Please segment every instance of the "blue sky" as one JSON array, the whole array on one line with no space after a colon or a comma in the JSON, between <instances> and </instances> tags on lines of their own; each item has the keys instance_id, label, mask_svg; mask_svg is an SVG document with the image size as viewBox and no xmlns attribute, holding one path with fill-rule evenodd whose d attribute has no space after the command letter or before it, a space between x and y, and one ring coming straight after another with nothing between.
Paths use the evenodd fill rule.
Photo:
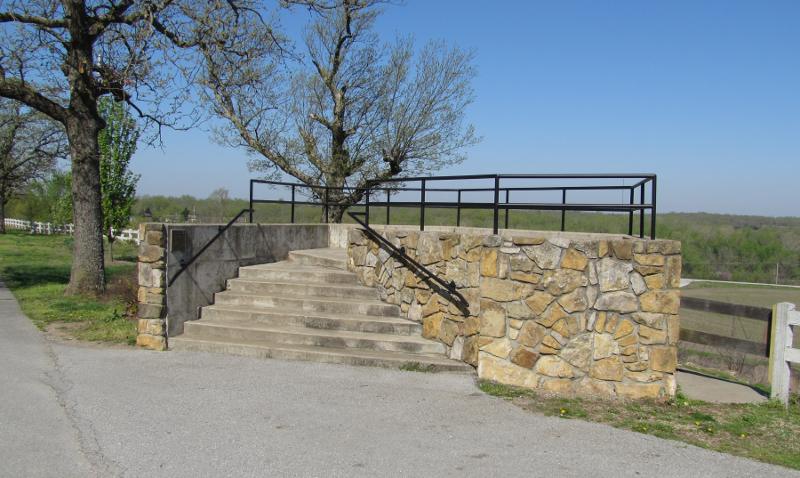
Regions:
<instances>
[{"instance_id":1,"label":"blue sky","mask_svg":"<svg viewBox=\"0 0 800 478\"><path fill-rule=\"evenodd\" d=\"M408 0L404 6L389 6L376 27L385 40L412 33L420 45L429 39L441 39L475 51L478 76L474 83L476 100L466 114L484 140L468 151L468 160L445 173L580 173L651 172L659 175L659 205L662 211L698 211L779 216L800 214L800 1L538 1ZM189 194L204 197L218 187L227 187L233 196L245 197L250 176L244 151L216 146L207 130L166 133L164 149L141 147L131 166L142 175L139 194ZM300 9L286 24L291 29L306 16Z\"/></svg>"}]
</instances>

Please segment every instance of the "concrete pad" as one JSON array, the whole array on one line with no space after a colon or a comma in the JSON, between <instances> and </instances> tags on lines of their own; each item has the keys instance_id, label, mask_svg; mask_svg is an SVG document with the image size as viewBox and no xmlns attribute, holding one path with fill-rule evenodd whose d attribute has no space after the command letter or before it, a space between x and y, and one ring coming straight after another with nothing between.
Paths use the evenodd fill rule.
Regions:
<instances>
[{"instance_id":1,"label":"concrete pad","mask_svg":"<svg viewBox=\"0 0 800 478\"><path fill-rule=\"evenodd\" d=\"M714 378L692 373L678 371L676 375L677 382L684 394L688 397L692 399L715 403L759 403L767 401L767 398L757 392L753 389L744 385L734 383Z\"/></svg>"}]
</instances>

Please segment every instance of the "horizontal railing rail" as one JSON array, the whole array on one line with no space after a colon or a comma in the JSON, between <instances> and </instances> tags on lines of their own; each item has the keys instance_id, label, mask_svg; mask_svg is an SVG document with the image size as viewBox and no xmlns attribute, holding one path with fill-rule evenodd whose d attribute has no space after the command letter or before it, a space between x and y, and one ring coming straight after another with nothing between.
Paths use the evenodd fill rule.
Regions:
<instances>
[{"instance_id":1,"label":"horizontal railing rail","mask_svg":"<svg viewBox=\"0 0 800 478\"><path fill-rule=\"evenodd\" d=\"M770 353L768 335L772 320L773 312L771 308L752 306L684 296L681 300L681 308L696 311L713 313L731 317L748 319L767 323L765 335L763 341L756 341L715 334L681 327L680 334L680 340L696 344L716 347L732 351L768 357Z\"/></svg>"},{"instance_id":2,"label":"horizontal railing rail","mask_svg":"<svg viewBox=\"0 0 800 478\"><path fill-rule=\"evenodd\" d=\"M312 185L298 183L254 179L250 181L250 219L252 223L254 206L258 204L290 204L290 222L295 223L296 206L321 206L324 210L323 217L327 220L330 207L364 207L363 222L370 224L370 208L386 208L386 224L391 222L391 208L419 208L419 229L424 230L426 223L426 211L432 209L456 209L456 226L461 226L462 210L492 210L492 232L497 233L500 227L500 216L503 211L503 227L509 229L509 219L511 211L561 211L560 230L566 230L566 211L628 213L628 235L634 235L634 215L639 214L638 231L639 237L645 237L645 215L650 214L649 235L653 240L656 236L657 196L657 176L653 174L506 174L501 175L458 175L427 177L401 177L369 182L363 187ZM568 192L620 191L624 196L627 191L627 200L619 203L597 202L568 202ZM259 184L290 188L290 199L262 199L255 196L254 187ZM537 192L561 192L560 201L550 202L523 200L512 200L512 192L518 199L521 193L533 193ZM507 183L529 180L605 181L605 184L521 185ZM465 199L464 195L471 193L493 193L492 200L477 201ZM433 200L429 197L434 193L456 193L455 201ZM436 187L437 183L454 181L462 182L464 187ZM341 204L341 196L358 198L348 204ZM480 186L474 184L481 181L492 181L492 185ZM612 180L620 180L623 184L606 184ZM340 197L338 201L331 200L332 192ZM408 198L408 194L419 194L415 199ZM628 180L635 180L633 184L624 184ZM649 199L645 193L649 185Z\"/></svg>"}]
</instances>

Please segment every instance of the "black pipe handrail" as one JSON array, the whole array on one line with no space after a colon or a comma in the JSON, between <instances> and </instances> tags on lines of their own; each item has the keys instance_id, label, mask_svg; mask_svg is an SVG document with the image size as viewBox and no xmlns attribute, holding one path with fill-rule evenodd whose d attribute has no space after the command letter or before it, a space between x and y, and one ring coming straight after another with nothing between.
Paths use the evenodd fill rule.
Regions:
<instances>
[{"instance_id":1,"label":"black pipe handrail","mask_svg":"<svg viewBox=\"0 0 800 478\"><path fill-rule=\"evenodd\" d=\"M236 216L225 225L220 227L216 235L210 240L195 254L187 261L181 259L179 263L181 267L172 277L168 282L167 287L171 286L180 275L201 255L226 231L240 218L246 213L251 211L251 209L242 209Z\"/></svg>"},{"instance_id":2,"label":"black pipe handrail","mask_svg":"<svg viewBox=\"0 0 800 478\"><path fill-rule=\"evenodd\" d=\"M348 215L362 227L364 231L383 247L388 250L391 255L405 264L407 268L417 275L422 277L430 286L432 282L438 285L435 291L441 295L447 295L450 299L465 315L468 313L469 303L466 299L458 290L454 281L446 281L432 272L425 266L409 256L406 252L404 247L398 247L393 244L387 239L361 219L360 216L365 216L366 212L347 212Z\"/></svg>"},{"instance_id":3,"label":"black pipe handrail","mask_svg":"<svg viewBox=\"0 0 800 478\"><path fill-rule=\"evenodd\" d=\"M500 210L504 211L504 227L508 229L510 212L517 210L552 210L561 212L561 231L566 230L566 211L609 212L628 213L628 234L633 236L634 212L639 214L639 237L644 237L645 212L650 212L650 239L656 239L656 216L657 176L653 174L508 174L486 175L469 175L425 177L401 177L370 181L361 187L351 186L336 187L254 179L250 181L250 222L253 220L253 206L260 203L291 204L291 221L294 222L295 205L324 206L326 222L330 205L349 207L361 204L365 208L364 223L369 224L369 207L386 207L387 225L390 221L390 207L419 207L420 231L425 229L426 208L456 209L456 227L461 226L461 209L488 209L493 211L493 233L498 234ZM502 179L518 180L525 179L567 179L574 180L633 179L638 181L631 185L611 185L605 184L587 185L539 186L502 186ZM600 191L629 191L628 203L567 203L567 191ZM511 202L511 193L526 191L561 191L561 202ZM254 184L291 187L291 200L254 199L253 188ZM428 187L430 182L465 180L486 180L493 179L494 187L467 187L445 188ZM330 202L329 195L330 190L361 193L363 200L356 203L343 205L338 202ZM470 192L493 192L493 200L489 202L462 202L462 194ZM447 201L428 201L426 194L437 192L457 192L457 202ZM419 201L392 200L390 195L402 192L419 192ZM313 192L296 201L297 188L304 188ZM650 183L650 202L645 202L645 188ZM375 200L378 194L386 194L386 201ZM419 182L419 187L407 187L404 183ZM638 188L639 194L638 203L635 192ZM504 194L504 202L499 198Z\"/></svg>"}]
</instances>

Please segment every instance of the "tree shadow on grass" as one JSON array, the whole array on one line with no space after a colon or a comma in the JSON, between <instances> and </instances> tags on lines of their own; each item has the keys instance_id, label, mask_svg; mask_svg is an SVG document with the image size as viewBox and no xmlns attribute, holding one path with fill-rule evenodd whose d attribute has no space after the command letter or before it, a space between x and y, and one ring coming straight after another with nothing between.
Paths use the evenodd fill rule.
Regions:
<instances>
[{"instance_id":1,"label":"tree shadow on grass","mask_svg":"<svg viewBox=\"0 0 800 478\"><path fill-rule=\"evenodd\" d=\"M7 286L13 289L55 283L68 284L70 275L70 269L69 265L54 266L45 265L27 264L29 265L9 266L4 268L0 273Z\"/></svg>"}]
</instances>

